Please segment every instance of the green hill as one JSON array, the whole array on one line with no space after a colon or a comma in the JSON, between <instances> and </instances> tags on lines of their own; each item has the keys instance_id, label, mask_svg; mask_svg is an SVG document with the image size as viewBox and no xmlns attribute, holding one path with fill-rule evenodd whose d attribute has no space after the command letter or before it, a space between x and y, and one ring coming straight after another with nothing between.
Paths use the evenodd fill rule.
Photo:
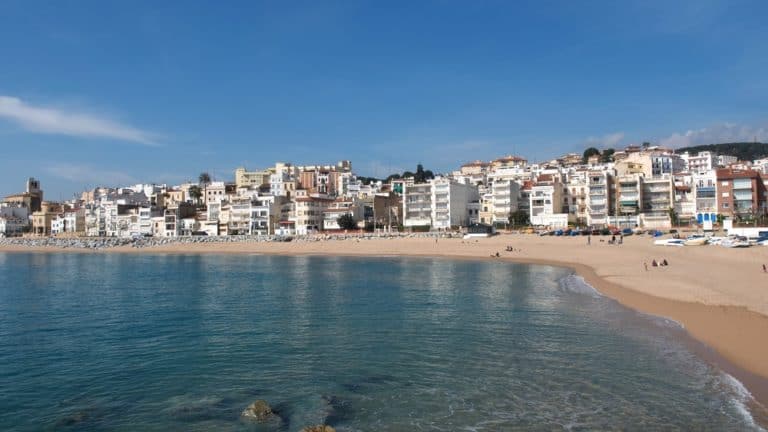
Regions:
<instances>
[{"instance_id":1,"label":"green hill","mask_svg":"<svg viewBox=\"0 0 768 432\"><path fill-rule=\"evenodd\" d=\"M677 149L676 153L682 153L687 151L691 154L695 154L702 151L708 151L717 154L736 156L741 161L749 161L762 158L768 156L768 143L744 142L739 142L735 143L728 143L701 145L681 148Z\"/></svg>"}]
</instances>

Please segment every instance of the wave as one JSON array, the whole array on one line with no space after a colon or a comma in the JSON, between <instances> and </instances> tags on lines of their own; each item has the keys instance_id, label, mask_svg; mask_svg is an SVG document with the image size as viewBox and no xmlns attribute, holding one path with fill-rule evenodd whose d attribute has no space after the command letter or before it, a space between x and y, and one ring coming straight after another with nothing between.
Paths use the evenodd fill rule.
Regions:
<instances>
[{"instance_id":1,"label":"wave","mask_svg":"<svg viewBox=\"0 0 768 432\"><path fill-rule=\"evenodd\" d=\"M727 390L732 396L730 401L734 409L740 414L747 425L755 430L765 432L764 428L757 424L748 406L750 404L759 404L753 397L751 393L743 384L743 383L728 373L721 372L720 380Z\"/></svg>"},{"instance_id":2,"label":"wave","mask_svg":"<svg viewBox=\"0 0 768 432\"><path fill-rule=\"evenodd\" d=\"M558 281L560 289L566 292L585 295L596 298L604 297L600 292L585 281L584 278L576 274L569 274Z\"/></svg>"}]
</instances>

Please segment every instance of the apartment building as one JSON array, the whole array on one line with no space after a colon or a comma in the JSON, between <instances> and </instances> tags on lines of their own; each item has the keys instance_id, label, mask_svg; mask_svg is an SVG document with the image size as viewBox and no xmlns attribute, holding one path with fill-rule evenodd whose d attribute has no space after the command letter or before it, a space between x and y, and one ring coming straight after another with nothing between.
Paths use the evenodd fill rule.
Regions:
<instances>
[{"instance_id":1,"label":"apartment building","mask_svg":"<svg viewBox=\"0 0 768 432\"><path fill-rule=\"evenodd\" d=\"M716 170L717 205L719 214L745 219L750 219L766 212L766 188L758 171L750 170L743 170L728 168Z\"/></svg>"},{"instance_id":2,"label":"apartment building","mask_svg":"<svg viewBox=\"0 0 768 432\"><path fill-rule=\"evenodd\" d=\"M632 228L639 225L639 215L641 211L642 202L642 175L638 173L634 173L617 176L614 181L615 191L615 207L614 216L608 216L608 225L619 226L626 228Z\"/></svg>"},{"instance_id":3,"label":"apartment building","mask_svg":"<svg viewBox=\"0 0 768 432\"><path fill-rule=\"evenodd\" d=\"M490 183L490 218L485 214L479 218L482 223L487 223L499 226L500 225L506 226L509 221L510 214L518 210L518 202L520 190L520 184L514 181L508 180L501 180ZM487 207L488 201L486 193L480 205L484 211Z\"/></svg>"},{"instance_id":4,"label":"apartment building","mask_svg":"<svg viewBox=\"0 0 768 432\"><path fill-rule=\"evenodd\" d=\"M295 234L304 235L320 231L323 227L324 214L324 210L328 208L334 200L330 198L315 196L302 196L294 199L294 209L293 213L288 219L294 223Z\"/></svg>"},{"instance_id":5,"label":"apartment building","mask_svg":"<svg viewBox=\"0 0 768 432\"><path fill-rule=\"evenodd\" d=\"M432 192L433 184L430 182L426 183L411 184L403 183L403 216L404 220L403 225L406 227L428 227L432 226L432 206L433 194Z\"/></svg>"},{"instance_id":6,"label":"apartment building","mask_svg":"<svg viewBox=\"0 0 768 432\"><path fill-rule=\"evenodd\" d=\"M608 225L608 217L614 213L612 209L611 192L613 183L613 179L611 175L608 171L591 170L587 172L587 187L588 191L587 202L587 225L595 227L603 227Z\"/></svg>"},{"instance_id":7,"label":"apartment building","mask_svg":"<svg viewBox=\"0 0 768 432\"><path fill-rule=\"evenodd\" d=\"M541 175L537 183L531 187L529 202L530 220L532 225L556 228L565 228L568 224L568 214L563 212L563 187L558 178L550 175Z\"/></svg>"},{"instance_id":8,"label":"apartment building","mask_svg":"<svg viewBox=\"0 0 768 432\"><path fill-rule=\"evenodd\" d=\"M270 183L271 175L273 174L271 170L251 171L247 171L245 167L240 167L235 170L235 182L236 188L257 188L263 185Z\"/></svg>"},{"instance_id":9,"label":"apartment building","mask_svg":"<svg viewBox=\"0 0 768 432\"><path fill-rule=\"evenodd\" d=\"M642 210L640 214L640 227L654 229L669 228L671 224L669 212L674 206L674 192L675 192L672 175L667 174L650 178L642 177L638 179L642 189L641 198L642 206Z\"/></svg>"}]
</instances>

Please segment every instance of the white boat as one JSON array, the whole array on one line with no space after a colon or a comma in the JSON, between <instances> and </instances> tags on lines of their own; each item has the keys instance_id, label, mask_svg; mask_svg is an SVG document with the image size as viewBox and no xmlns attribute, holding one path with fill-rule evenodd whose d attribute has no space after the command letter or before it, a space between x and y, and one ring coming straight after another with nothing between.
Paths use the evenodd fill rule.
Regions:
<instances>
[{"instance_id":1,"label":"white boat","mask_svg":"<svg viewBox=\"0 0 768 432\"><path fill-rule=\"evenodd\" d=\"M708 241L706 237L700 236L693 236L695 237L690 237L684 241L684 245L687 246L697 246L706 245Z\"/></svg>"},{"instance_id":2,"label":"white boat","mask_svg":"<svg viewBox=\"0 0 768 432\"><path fill-rule=\"evenodd\" d=\"M751 245L745 238L735 237L730 237L723 239L720 243L721 246L729 248L741 248L750 247Z\"/></svg>"},{"instance_id":3,"label":"white boat","mask_svg":"<svg viewBox=\"0 0 768 432\"><path fill-rule=\"evenodd\" d=\"M662 239L656 240L654 241L654 245L665 246L684 246L684 244L685 240L680 239L676 239L670 238L672 239Z\"/></svg>"}]
</instances>

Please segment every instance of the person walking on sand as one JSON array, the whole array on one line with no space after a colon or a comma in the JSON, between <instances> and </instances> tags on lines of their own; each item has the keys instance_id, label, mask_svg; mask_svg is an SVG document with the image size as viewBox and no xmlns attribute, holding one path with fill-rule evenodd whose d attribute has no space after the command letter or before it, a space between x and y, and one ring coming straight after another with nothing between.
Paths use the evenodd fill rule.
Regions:
<instances>
[{"instance_id":1,"label":"person walking on sand","mask_svg":"<svg viewBox=\"0 0 768 432\"><path fill-rule=\"evenodd\" d=\"M767 269L765 264L763 264L762 267L764 273L767 273L768 271L768 269Z\"/></svg>"},{"instance_id":2,"label":"person walking on sand","mask_svg":"<svg viewBox=\"0 0 768 432\"><path fill-rule=\"evenodd\" d=\"M644 265L645 271L648 271L648 266L647 262L644 262Z\"/></svg>"},{"instance_id":3,"label":"person walking on sand","mask_svg":"<svg viewBox=\"0 0 768 432\"><path fill-rule=\"evenodd\" d=\"M591 245L591 233L590 235L589 233L588 238L587 244L590 245Z\"/></svg>"}]
</instances>

